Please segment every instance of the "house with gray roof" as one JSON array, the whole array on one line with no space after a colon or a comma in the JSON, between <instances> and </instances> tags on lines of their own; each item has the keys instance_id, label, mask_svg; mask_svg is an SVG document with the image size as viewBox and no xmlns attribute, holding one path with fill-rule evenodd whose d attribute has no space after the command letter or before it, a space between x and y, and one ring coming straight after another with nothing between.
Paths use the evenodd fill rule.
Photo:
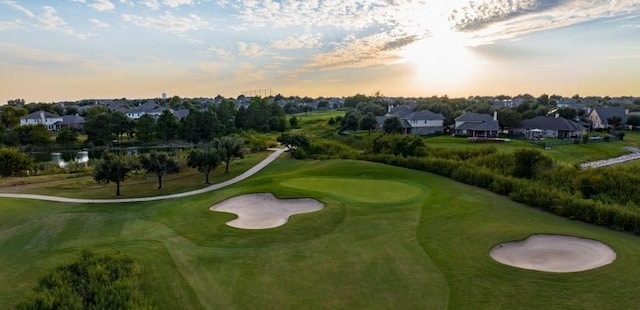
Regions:
<instances>
[{"instance_id":1,"label":"house with gray roof","mask_svg":"<svg viewBox=\"0 0 640 310\"><path fill-rule=\"evenodd\" d=\"M461 135L471 137L497 137L500 127L497 118L497 112L494 112L494 116L487 114L483 114L471 112L466 112L455 119L454 129L455 135Z\"/></svg>"},{"instance_id":2,"label":"house with gray roof","mask_svg":"<svg viewBox=\"0 0 640 310\"><path fill-rule=\"evenodd\" d=\"M554 116L540 116L530 119L524 120L517 126L511 130L511 134L518 136L523 136L531 139L546 138L558 138L563 139L574 138L578 138L587 133L586 128L573 121L562 118L557 114Z\"/></svg>"},{"instance_id":3,"label":"house with gray roof","mask_svg":"<svg viewBox=\"0 0 640 310\"><path fill-rule=\"evenodd\" d=\"M65 115L61 117L63 118L62 122L59 122L55 124L56 128L56 130L59 130L65 127L78 130L82 129L85 123L85 118L81 116L77 115Z\"/></svg>"},{"instance_id":4,"label":"house with gray roof","mask_svg":"<svg viewBox=\"0 0 640 310\"><path fill-rule=\"evenodd\" d=\"M620 124L621 125L626 123L629 112L629 110L622 107L597 107L589 114L589 118L592 123L593 128L606 128L610 127L609 120L614 117L619 117L621 121Z\"/></svg>"},{"instance_id":5,"label":"house with gray roof","mask_svg":"<svg viewBox=\"0 0 640 310\"><path fill-rule=\"evenodd\" d=\"M55 124L63 121L63 118L59 115L42 110L40 110L31 113L25 116L20 118L20 125L22 126L42 124L49 130L56 130L56 126Z\"/></svg>"},{"instance_id":6,"label":"house with gray roof","mask_svg":"<svg viewBox=\"0 0 640 310\"><path fill-rule=\"evenodd\" d=\"M378 124L378 128L382 128L384 121L389 118L396 117L400 120L405 134L421 135L438 134L443 133L444 129L444 116L439 113L435 113L428 110L413 111L408 113L407 108L400 108L404 106L399 106L383 117L377 117Z\"/></svg>"}]
</instances>

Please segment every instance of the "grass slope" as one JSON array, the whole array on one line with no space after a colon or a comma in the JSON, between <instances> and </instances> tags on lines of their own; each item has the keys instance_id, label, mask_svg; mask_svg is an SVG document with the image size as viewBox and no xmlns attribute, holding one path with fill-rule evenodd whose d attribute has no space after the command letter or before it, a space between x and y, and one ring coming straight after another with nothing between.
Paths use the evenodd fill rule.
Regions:
<instances>
[{"instance_id":1,"label":"grass slope","mask_svg":"<svg viewBox=\"0 0 640 310\"><path fill-rule=\"evenodd\" d=\"M0 308L12 308L45 272L59 264L74 259L82 249L114 248L133 256L144 267L143 290L160 309L366 308L371 309L481 309L562 308L629 309L640 303L640 238L552 216L485 191L430 174L372 163L352 161L308 161L278 160L255 176L229 188L183 199L120 205L78 205L10 199L0 199L0 289ZM613 264L591 271L567 274L557 274L522 270L497 263L487 253L496 243L525 238L534 233L562 233L601 240L617 251L618 258ZM326 208L318 212L293 216L283 227L265 230L240 230L225 225L234 215L208 211L209 206L225 198L252 192L272 192L278 197L312 197L322 201Z\"/></svg>"}]
</instances>

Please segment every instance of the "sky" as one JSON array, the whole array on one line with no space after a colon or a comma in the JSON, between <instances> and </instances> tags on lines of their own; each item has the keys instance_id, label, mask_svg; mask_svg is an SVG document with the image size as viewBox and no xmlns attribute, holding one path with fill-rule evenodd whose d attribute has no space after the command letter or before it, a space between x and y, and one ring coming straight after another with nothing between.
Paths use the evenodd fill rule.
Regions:
<instances>
[{"instance_id":1,"label":"sky","mask_svg":"<svg viewBox=\"0 0 640 310\"><path fill-rule=\"evenodd\" d=\"M422 97L447 95L451 97L529 94L640 96L640 0L237 0L0 0L0 103L21 97L28 102L54 102L66 100L127 98L155 98L161 95L187 97L234 97L243 94L277 95L319 97L381 94L387 96Z\"/></svg>"}]
</instances>

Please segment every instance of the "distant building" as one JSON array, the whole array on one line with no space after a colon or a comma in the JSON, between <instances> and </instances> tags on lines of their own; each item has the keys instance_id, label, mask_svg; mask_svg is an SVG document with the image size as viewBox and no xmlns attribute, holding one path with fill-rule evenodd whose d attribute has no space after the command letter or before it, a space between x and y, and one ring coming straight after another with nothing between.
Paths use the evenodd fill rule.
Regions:
<instances>
[{"instance_id":1,"label":"distant building","mask_svg":"<svg viewBox=\"0 0 640 310\"><path fill-rule=\"evenodd\" d=\"M471 112L466 112L455 119L455 135L462 135L472 137L497 137L500 127L497 118L497 112L494 112L493 118L490 114L482 114Z\"/></svg>"},{"instance_id":2,"label":"distant building","mask_svg":"<svg viewBox=\"0 0 640 310\"><path fill-rule=\"evenodd\" d=\"M562 118L557 114L554 116L540 116L530 119L524 120L510 131L514 135L524 136L530 139L548 138L578 138L586 133L586 128L573 121Z\"/></svg>"},{"instance_id":3,"label":"distant building","mask_svg":"<svg viewBox=\"0 0 640 310\"><path fill-rule=\"evenodd\" d=\"M626 123L629 110L622 107L596 107L589 115L589 119L591 120L593 128L607 128L611 125L608 122L609 119L615 116L619 117L621 120L621 125Z\"/></svg>"},{"instance_id":4,"label":"distant building","mask_svg":"<svg viewBox=\"0 0 640 310\"><path fill-rule=\"evenodd\" d=\"M162 97L163 100L166 100L167 98L167 94L166 93L162 93L161 97Z\"/></svg>"}]
</instances>

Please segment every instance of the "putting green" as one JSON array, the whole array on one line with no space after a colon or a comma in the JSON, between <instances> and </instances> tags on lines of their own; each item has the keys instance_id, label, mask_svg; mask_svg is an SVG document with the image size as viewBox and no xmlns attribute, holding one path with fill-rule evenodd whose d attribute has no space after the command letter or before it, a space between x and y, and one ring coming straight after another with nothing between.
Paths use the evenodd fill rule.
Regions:
<instances>
[{"instance_id":1,"label":"putting green","mask_svg":"<svg viewBox=\"0 0 640 310\"><path fill-rule=\"evenodd\" d=\"M388 203L402 201L410 199L423 193L422 189L416 186L400 182L375 179L360 179L328 178L316 177L314 178L297 178L291 179L281 182L281 185L288 187L334 194L350 200L369 203Z\"/></svg>"}]
</instances>

